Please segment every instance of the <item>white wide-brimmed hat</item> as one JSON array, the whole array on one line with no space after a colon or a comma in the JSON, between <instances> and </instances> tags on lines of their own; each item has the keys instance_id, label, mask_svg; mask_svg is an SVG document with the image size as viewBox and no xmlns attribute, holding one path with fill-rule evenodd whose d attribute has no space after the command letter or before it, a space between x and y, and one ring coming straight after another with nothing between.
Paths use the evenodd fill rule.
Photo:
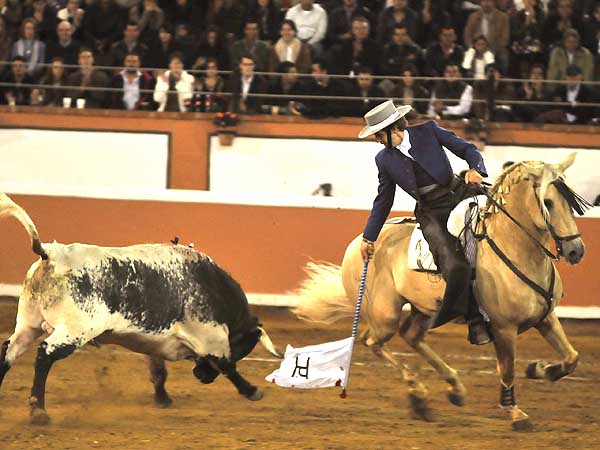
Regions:
<instances>
[{"instance_id":1,"label":"white wide-brimmed hat","mask_svg":"<svg viewBox=\"0 0 600 450\"><path fill-rule=\"evenodd\" d=\"M411 109L411 105L406 105L396 108L392 100L387 100L372 109L364 115L367 126L362 129L358 136L361 139L373 134L385 128L389 125L395 122L406 115Z\"/></svg>"}]
</instances>

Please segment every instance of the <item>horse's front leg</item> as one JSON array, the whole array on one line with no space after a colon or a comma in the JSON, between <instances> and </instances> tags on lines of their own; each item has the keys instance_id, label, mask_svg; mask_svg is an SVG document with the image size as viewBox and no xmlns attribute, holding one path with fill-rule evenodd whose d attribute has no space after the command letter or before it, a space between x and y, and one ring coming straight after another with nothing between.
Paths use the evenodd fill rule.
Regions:
<instances>
[{"instance_id":1,"label":"horse's front leg","mask_svg":"<svg viewBox=\"0 0 600 450\"><path fill-rule=\"evenodd\" d=\"M536 327L540 333L557 353L562 357L562 362L557 364L547 364L541 361L533 362L528 366L526 373L528 378L546 378L552 381L556 381L572 373L575 369L578 363L579 355L577 351L572 347L556 314L552 312L541 322Z\"/></svg>"},{"instance_id":2,"label":"horse's front leg","mask_svg":"<svg viewBox=\"0 0 600 450\"><path fill-rule=\"evenodd\" d=\"M514 383L515 379L515 363L517 328L509 328L507 329L494 329L493 332L501 385L500 386L500 407L509 414L512 421L512 428L516 431L529 431L534 428L527 414L518 408L516 400Z\"/></svg>"}]
</instances>

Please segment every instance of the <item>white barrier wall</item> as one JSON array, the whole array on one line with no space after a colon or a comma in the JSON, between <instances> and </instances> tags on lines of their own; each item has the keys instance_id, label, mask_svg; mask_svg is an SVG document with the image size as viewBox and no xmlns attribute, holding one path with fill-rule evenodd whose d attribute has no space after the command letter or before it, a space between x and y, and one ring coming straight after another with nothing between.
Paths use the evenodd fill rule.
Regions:
<instances>
[{"instance_id":1,"label":"white barrier wall","mask_svg":"<svg viewBox=\"0 0 600 450\"><path fill-rule=\"evenodd\" d=\"M6 128L0 130L0 189L8 185L20 185L37 188L41 194L47 189L60 186L75 189L86 187L121 189L166 189L167 183L169 152L169 138L167 134L116 132L68 131Z\"/></svg>"}]
</instances>

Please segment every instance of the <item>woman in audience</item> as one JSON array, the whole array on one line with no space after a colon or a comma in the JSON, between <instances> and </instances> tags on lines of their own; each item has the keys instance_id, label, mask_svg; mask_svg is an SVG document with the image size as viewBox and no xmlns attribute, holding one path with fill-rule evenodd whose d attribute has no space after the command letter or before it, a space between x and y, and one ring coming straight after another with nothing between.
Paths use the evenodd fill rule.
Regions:
<instances>
[{"instance_id":1,"label":"woman in audience","mask_svg":"<svg viewBox=\"0 0 600 450\"><path fill-rule=\"evenodd\" d=\"M415 118L419 115L423 115L427 113L428 105L430 97L430 93L419 81L414 79L417 74L417 68L412 64L406 64L402 70L402 78L395 87L393 93L393 97L399 99L398 102L404 105L410 105L413 109L407 117L410 119Z\"/></svg>"},{"instance_id":2,"label":"woman in audience","mask_svg":"<svg viewBox=\"0 0 600 450\"><path fill-rule=\"evenodd\" d=\"M21 29L21 38L13 44L12 54L12 58L19 56L23 57L27 65L27 73L32 76L36 76L41 72L45 58L45 44L36 38L36 21L32 18L27 18L22 22Z\"/></svg>"},{"instance_id":3,"label":"woman in audience","mask_svg":"<svg viewBox=\"0 0 600 450\"><path fill-rule=\"evenodd\" d=\"M547 83L544 82L544 67L540 64L535 64L530 68L529 79L522 83L521 87L517 90L516 97L521 100L530 101L545 102L551 100L551 92ZM523 122L533 122L535 118L548 109L548 105L528 104L517 104L514 108L517 119Z\"/></svg>"},{"instance_id":4,"label":"woman in audience","mask_svg":"<svg viewBox=\"0 0 600 450\"><path fill-rule=\"evenodd\" d=\"M54 57L45 74L40 80L40 84L52 86L40 89L41 101L42 105L61 107L63 106L63 98L65 90L61 89L60 87L65 86L67 77L65 72L63 59L59 57Z\"/></svg>"},{"instance_id":5,"label":"woman in audience","mask_svg":"<svg viewBox=\"0 0 600 450\"><path fill-rule=\"evenodd\" d=\"M495 62L494 55L489 48L489 44L487 38L482 35L478 35L473 42L473 46L465 52L462 64L462 68L465 76L474 78L478 80L484 80L486 77L486 66Z\"/></svg>"},{"instance_id":6,"label":"woman in audience","mask_svg":"<svg viewBox=\"0 0 600 450\"><path fill-rule=\"evenodd\" d=\"M281 37L275 44L272 49L270 65L270 71L272 72L276 70L282 62L290 62L294 64L298 72L303 73L310 73L312 61L309 45L297 39L297 29L295 23L289 19L282 22L280 33Z\"/></svg>"},{"instance_id":7,"label":"woman in audience","mask_svg":"<svg viewBox=\"0 0 600 450\"><path fill-rule=\"evenodd\" d=\"M544 49L542 38L542 28L545 17L544 12L539 0L523 0L524 8L515 14L511 19L511 33L512 43L511 48L512 52L510 65L512 74L516 77L526 77L532 64L542 62L544 57L543 53Z\"/></svg>"},{"instance_id":8,"label":"woman in audience","mask_svg":"<svg viewBox=\"0 0 600 450\"><path fill-rule=\"evenodd\" d=\"M562 46L556 47L551 51L549 61L547 78L550 80L566 80L566 69L569 65L574 64L580 68L585 81L593 81L594 67L593 57L590 51L584 47L580 47L580 36L576 29L567 29L564 34Z\"/></svg>"},{"instance_id":9,"label":"woman in audience","mask_svg":"<svg viewBox=\"0 0 600 450\"><path fill-rule=\"evenodd\" d=\"M230 66L229 51L225 46L222 39L218 28L211 26L206 31L205 36L197 50L194 60L194 65L207 65L208 59L215 59L217 62L220 70L229 70Z\"/></svg>"},{"instance_id":10,"label":"woman in audience","mask_svg":"<svg viewBox=\"0 0 600 450\"><path fill-rule=\"evenodd\" d=\"M306 93L302 79L298 77L298 70L294 63L289 61L284 61L279 66L276 71L283 75L275 77L268 93L282 96L276 98L274 97L267 99L265 103L272 105L270 112L282 114L300 115L303 108L302 99L296 99L288 96L301 95Z\"/></svg>"},{"instance_id":11,"label":"woman in audience","mask_svg":"<svg viewBox=\"0 0 600 450\"><path fill-rule=\"evenodd\" d=\"M225 89L225 81L218 73L219 68L217 60L213 58L209 58L205 67L207 72L195 74L194 94L191 101L193 111L198 112L214 112L225 111L227 103L222 94Z\"/></svg>"}]
</instances>

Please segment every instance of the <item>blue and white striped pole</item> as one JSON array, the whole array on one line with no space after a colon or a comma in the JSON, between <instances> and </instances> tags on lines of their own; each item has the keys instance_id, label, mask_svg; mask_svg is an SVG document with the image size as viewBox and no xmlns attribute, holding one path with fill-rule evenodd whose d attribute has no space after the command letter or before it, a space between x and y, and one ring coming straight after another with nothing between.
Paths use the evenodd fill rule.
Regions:
<instances>
[{"instance_id":1,"label":"blue and white striped pole","mask_svg":"<svg viewBox=\"0 0 600 450\"><path fill-rule=\"evenodd\" d=\"M364 263L363 271L361 277L354 319L351 336L352 338L347 368L342 385L342 392L340 395L341 398L346 398L346 392L350 370L351 364L352 355L354 344L357 333L363 296L365 288L368 265L369 263L367 259Z\"/></svg>"}]
</instances>

